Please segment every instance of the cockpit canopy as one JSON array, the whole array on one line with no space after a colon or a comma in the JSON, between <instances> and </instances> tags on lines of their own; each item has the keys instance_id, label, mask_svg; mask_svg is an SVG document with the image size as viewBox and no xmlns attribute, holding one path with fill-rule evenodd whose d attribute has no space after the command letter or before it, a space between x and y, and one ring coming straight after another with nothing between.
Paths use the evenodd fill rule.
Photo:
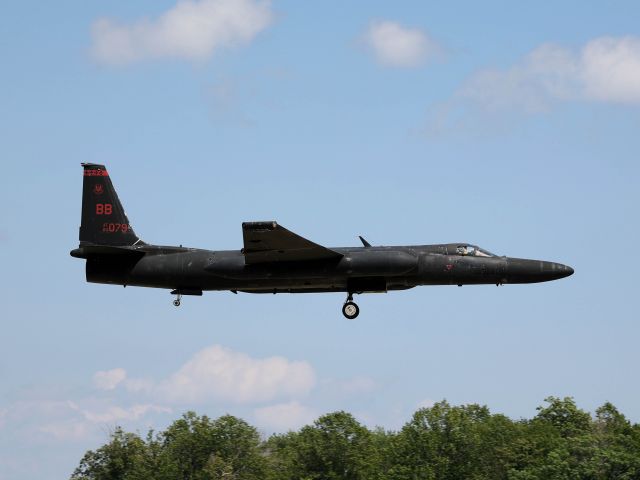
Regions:
<instances>
[{"instance_id":1,"label":"cockpit canopy","mask_svg":"<svg viewBox=\"0 0 640 480\"><path fill-rule=\"evenodd\" d=\"M458 244L455 249L456 254L464 256L490 257L494 257L497 256L479 247L474 245L464 244Z\"/></svg>"}]
</instances>

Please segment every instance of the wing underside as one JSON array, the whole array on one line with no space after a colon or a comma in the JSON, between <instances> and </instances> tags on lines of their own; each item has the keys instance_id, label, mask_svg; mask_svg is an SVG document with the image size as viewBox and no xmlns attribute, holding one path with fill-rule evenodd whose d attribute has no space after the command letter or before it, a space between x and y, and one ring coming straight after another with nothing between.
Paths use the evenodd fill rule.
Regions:
<instances>
[{"instance_id":1,"label":"wing underside","mask_svg":"<svg viewBox=\"0 0 640 480\"><path fill-rule=\"evenodd\" d=\"M339 260L344 255L310 241L294 233L279 225L274 221L267 222L246 222L242 223L244 245L243 252L246 264L250 264L274 262L328 260Z\"/></svg>"}]
</instances>

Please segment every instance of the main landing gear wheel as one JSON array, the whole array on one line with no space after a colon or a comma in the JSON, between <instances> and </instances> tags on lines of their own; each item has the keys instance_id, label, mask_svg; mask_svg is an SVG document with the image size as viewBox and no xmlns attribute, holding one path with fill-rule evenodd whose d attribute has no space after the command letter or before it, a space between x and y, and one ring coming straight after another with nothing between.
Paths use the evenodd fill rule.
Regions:
<instances>
[{"instance_id":1,"label":"main landing gear wheel","mask_svg":"<svg viewBox=\"0 0 640 480\"><path fill-rule=\"evenodd\" d=\"M347 298L344 303L342 307L342 314L350 320L352 320L357 317L360 312L360 309L353 300L353 293L348 293Z\"/></svg>"},{"instance_id":2,"label":"main landing gear wheel","mask_svg":"<svg viewBox=\"0 0 640 480\"><path fill-rule=\"evenodd\" d=\"M355 319L359 314L359 308L356 303L355 303L351 301L347 301L343 306L342 308L342 312L344 316L348 319Z\"/></svg>"},{"instance_id":3,"label":"main landing gear wheel","mask_svg":"<svg viewBox=\"0 0 640 480\"><path fill-rule=\"evenodd\" d=\"M359 314L359 308L355 302L353 302L353 294L349 292L347 298L342 308L342 312L344 316L348 319L355 319Z\"/></svg>"}]
</instances>

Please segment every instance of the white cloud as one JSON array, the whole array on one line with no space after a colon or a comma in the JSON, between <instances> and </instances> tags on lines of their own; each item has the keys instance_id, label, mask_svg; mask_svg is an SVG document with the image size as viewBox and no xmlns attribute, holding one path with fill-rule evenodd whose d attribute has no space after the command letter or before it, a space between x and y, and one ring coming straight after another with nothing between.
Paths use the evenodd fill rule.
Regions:
<instances>
[{"instance_id":1,"label":"white cloud","mask_svg":"<svg viewBox=\"0 0 640 480\"><path fill-rule=\"evenodd\" d=\"M240 352L236 352L218 345L214 345L198 352L172 376L158 385L157 392L170 401L177 402L200 402L217 399L241 403L268 401L278 397L302 395L308 393L315 384L315 374L313 369L308 363L299 361L290 361L285 358L277 356L260 359L256 359Z\"/></svg>"},{"instance_id":2,"label":"white cloud","mask_svg":"<svg viewBox=\"0 0 640 480\"><path fill-rule=\"evenodd\" d=\"M0 406L0 435L10 438L17 449L36 444L59 447L102 443L106 432L115 425L121 425L128 431L143 431L156 425L165 425L175 410L175 401L180 407L196 408L202 402L210 402L205 405L220 412L234 410L251 415L255 407L265 407L256 411L256 417L261 419L263 425L278 429L294 428L316 418L314 411L294 401L309 392L316 385L315 372L308 363L279 357L255 358L243 353L214 345L198 352L172 374L159 381L131 378L123 368L97 372L92 381L97 388L90 395L68 400L68 392L56 392L49 388L29 394L28 398ZM270 407L264 405L290 401ZM241 407L233 403L245 403Z\"/></svg>"},{"instance_id":3,"label":"white cloud","mask_svg":"<svg viewBox=\"0 0 640 480\"><path fill-rule=\"evenodd\" d=\"M111 406L101 412L93 412L85 410L81 410L85 419L93 423L115 423L123 420L132 421L137 420L151 412L156 413L172 413L170 408L149 404L145 404L143 405L134 405L128 408L125 408L117 406Z\"/></svg>"},{"instance_id":4,"label":"white cloud","mask_svg":"<svg viewBox=\"0 0 640 480\"><path fill-rule=\"evenodd\" d=\"M148 59L177 58L192 60L202 60L209 57L220 48L246 44L271 23L273 16L269 0L180 0L175 6L154 19L145 18L131 24L122 24L107 18L100 18L92 24L92 53L95 59L102 63L114 65L122 65Z\"/></svg>"},{"instance_id":5,"label":"white cloud","mask_svg":"<svg viewBox=\"0 0 640 480\"><path fill-rule=\"evenodd\" d=\"M57 402L57 405L39 405L49 412L52 407L65 407L67 411L59 411L55 414L52 412L43 417L36 419L43 424L37 428L38 431L61 441L85 439L98 432L96 424L113 424L125 421L136 421L150 413L172 413L170 408L154 405L134 405L128 408L117 406L109 406L101 412L95 412L81 408L74 402L69 401L65 402Z\"/></svg>"},{"instance_id":6,"label":"white cloud","mask_svg":"<svg viewBox=\"0 0 640 480\"><path fill-rule=\"evenodd\" d=\"M296 401L285 403L259 408L254 411L254 415L258 423L262 426L278 431L283 431L294 430L312 422L318 417L317 412L310 408L302 405Z\"/></svg>"},{"instance_id":7,"label":"white cloud","mask_svg":"<svg viewBox=\"0 0 640 480\"><path fill-rule=\"evenodd\" d=\"M593 99L598 100L625 103L640 103L640 38L628 36L620 38L604 37L589 42L582 51L582 67L585 84L585 95Z\"/></svg>"},{"instance_id":8,"label":"white cloud","mask_svg":"<svg viewBox=\"0 0 640 480\"><path fill-rule=\"evenodd\" d=\"M24 400L18 401L8 406L5 411L4 418L7 424L10 423L21 422L28 418L42 418L49 419L62 417L78 409L77 404L72 401L66 400L57 400L35 399L33 400Z\"/></svg>"},{"instance_id":9,"label":"white cloud","mask_svg":"<svg viewBox=\"0 0 640 480\"><path fill-rule=\"evenodd\" d=\"M420 65L425 61L439 53L441 49L436 42L420 29L404 27L398 23L390 21L377 21L371 23L363 38L365 44L371 51L380 64L393 67L415 67Z\"/></svg>"},{"instance_id":10,"label":"white cloud","mask_svg":"<svg viewBox=\"0 0 640 480\"><path fill-rule=\"evenodd\" d=\"M76 420L66 420L68 421L54 422L47 423L39 427L39 431L55 438L55 439L64 441L69 440L76 440L85 439L90 432L88 425L84 422Z\"/></svg>"},{"instance_id":11,"label":"white cloud","mask_svg":"<svg viewBox=\"0 0 640 480\"><path fill-rule=\"evenodd\" d=\"M103 371L99 371L94 374L93 379L94 386L99 389L104 390L113 390L125 379L127 375L125 370L121 368L116 368L111 370Z\"/></svg>"},{"instance_id":12,"label":"white cloud","mask_svg":"<svg viewBox=\"0 0 640 480\"><path fill-rule=\"evenodd\" d=\"M41 438L42 434L57 440L74 440L85 439L100 433L102 424L111 424L123 422L135 422L152 413L165 414L173 412L170 408L152 404L135 404L129 407L123 407L112 404L111 400L94 397L88 397L78 401L66 400L30 400L16 402L0 412L0 420L4 421L6 430L13 434L26 435L29 439Z\"/></svg>"},{"instance_id":13,"label":"white cloud","mask_svg":"<svg viewBox=\"0 0 640 480\"><path fill-rule=\"evenodd\" d=\"M593 101L635 104L640 104L640 37L601 37L590 41L577 51L553 44L545 44L535 49L516 64L506 69L485 69L475 74L458 92L458 98L469 101L489 111L495 111L512 109L535 112L547 110L558 101Z\"/></svg>"}]
</instances>

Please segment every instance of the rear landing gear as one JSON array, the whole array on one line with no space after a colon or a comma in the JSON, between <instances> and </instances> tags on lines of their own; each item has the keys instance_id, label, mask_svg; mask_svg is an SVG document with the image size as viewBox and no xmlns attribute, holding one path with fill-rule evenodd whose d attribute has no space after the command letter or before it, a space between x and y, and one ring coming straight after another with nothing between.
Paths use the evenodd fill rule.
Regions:
<instances>
[{"instance_id":1,"label":"rear landing gear","mask_svg":"<svg viewBox=\"0 0 640 480\"><path fill-rule=\"evenodd\" d=\"M179 307L181 304L181 299L183 295L187 295L202 296L202 290L195 288L176 288L169 293L172 295L176 295L176 299L172 302L175 307Z\"/></svg>"},{"instance_id":2,"label":"rear landing gear","mask_svg":"<svg viewBox=\"0 0 640 480\"><path fill-rule=\"evenodd\" d=\"M342 312L345 317L351 320L356 318L359 314L359 308L355 302L353 302L353 295L349 292L347 299L344 304L342 308Z\"/></svg>"}]
</instances>

